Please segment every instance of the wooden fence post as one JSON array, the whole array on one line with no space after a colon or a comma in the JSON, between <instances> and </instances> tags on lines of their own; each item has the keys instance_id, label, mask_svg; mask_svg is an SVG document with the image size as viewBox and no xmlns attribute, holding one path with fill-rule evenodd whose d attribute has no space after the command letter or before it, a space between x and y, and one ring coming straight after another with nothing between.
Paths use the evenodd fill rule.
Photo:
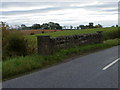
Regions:
<instances>
[{"instance_id":1,"label":"wooden fence post","mask_svg":"<svg viewBox=\"0 0 120 90\"><path fill-rule=\"evenodd\" d=\"M52 50L51 45L52 45L51 41L50 36L37 36L37 40L38 48L38 53L42 55L47 55L51 54Z\"/></svg>"}]
</instances>

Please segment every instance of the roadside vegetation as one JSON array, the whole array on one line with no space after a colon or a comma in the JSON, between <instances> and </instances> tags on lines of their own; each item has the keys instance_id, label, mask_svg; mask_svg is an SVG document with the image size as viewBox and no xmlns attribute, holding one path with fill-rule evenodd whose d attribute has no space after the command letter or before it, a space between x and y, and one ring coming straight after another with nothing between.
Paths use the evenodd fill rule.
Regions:
<instances>
[{"instance_id":1,"label":"roadside vegetation","mask_svg":"<svg viewBox=\"0 0 120 90\"><path fill-rule=\"evenodd\" d=\"M0 73L2 70L2 77L4 80L21 74L25 74L34 70L44 68L57 63L60 62L65 62L63 61L67 58L69 58L73 55L81 55L89 53L92 51L100 50L108 48L119 45L120 43L120 42L118 42L120 39L120 35L118 27L104 28L94 28L90 29L72 30L66 30L55 32L43 33L41 34L27 35L23 33L18 30L13 30L11 31L7 30L8 26L6 26L3 22L2 35L2 61L4 62L0 62L0 70L1 68ZM96 44L92 44L77 46L69 48L57 50L52 54L47 56L43 56L39 54L37 54L37 36L42 35L49 35L52 37L66 36L70 35L74 35L90 33L94 33L97 31L103 31L103 43Z\"/></svg>"},{"instance_id":2,"label":"roadside vegetation","mask_svg":"<svg viewBox=\"0 0 120 90\"><path fill-rule=\"evenodd\" d=\"M15 30L11 32L12 31L3 30L2 39L2 47L3 51L2 49L3 53L2 51L3 56L2 54L2 60L7 60L7 58L10 58L18 56L26 56L27 55L31 53L29 52L31 48L30 49L27 41L24 37L25 37L25 35L19 31Z\"/></svg>"},{"instance_id":3,"label":"roadside vegetation","mask_svg":"<svg viewBox=\"0 0 120 90\"><path fill-rule=\"evenodd\" d=\"M19 56L14 58L10 58L2 63L3 67L3 72L2 70L3 76L4 81L5 79L10 78L17 75L30 72L36 69L39 69L44 68L50 65L52 65L56 63L64 61L64 59L68 58L72 55L82 55L89 52L93 51L100 50L112 47L112 46L116 46L120 44L120 42L118 42L120 39L112 39L110 40L105 40L104 43L95 44L80 46L72 48L64 49L62 49L58 51L51 55L46 56L42 56L37 54L25 56L26 57L22 56Z\"/></svg>"}]
</instances>

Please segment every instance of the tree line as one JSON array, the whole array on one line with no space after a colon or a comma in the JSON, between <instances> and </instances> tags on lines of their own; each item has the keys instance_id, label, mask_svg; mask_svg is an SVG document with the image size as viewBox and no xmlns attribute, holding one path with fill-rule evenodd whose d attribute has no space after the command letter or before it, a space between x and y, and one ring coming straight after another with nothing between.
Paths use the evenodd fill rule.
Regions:
<instances>
[{"instance_id":1,"label":"tree line","mask_svg":"<svg viewBox=\"0 0 120 90\"><path fill-rule=\"evenodd\" d=\"M42 25L38 24L34 24L31 26L29 26L29 27L24 24L23 24L19 27L18 28L18 29L23 30L37 29L56 29L54 30L62 29L62 25L61 27L60 24L52 22L48 22L50 23L43 23Z\"/></svg>"},{"instance_id":2,"label":"tree line","mask_svg":"<svg viewBox=\"0 0 120 90\"><path fill-rule=\"evenodd\" d=\"M13 26L15 27L10 27L6 22L2 22L1 20L1 24L0 24L2 28L2 29L6 30L10 29L8 30L12 29L13 31L13 29L22 30L26 30L39 29L44 29L57 30L63 30L61 29L66 30L75 30L84 29L97 28L101 28L104 27L100 24L96 25L93 25L95 24L91 22L87 25L80 25L76 27L70 26L62 26L58 23L51 22L40 24L42 25L38 24L34 24L31 26L27 26L24 24L19 25L21 26L17 25ZM118 27L118 25L114 26L114 25L110 27Z\"/></svg>"}]
</instances>

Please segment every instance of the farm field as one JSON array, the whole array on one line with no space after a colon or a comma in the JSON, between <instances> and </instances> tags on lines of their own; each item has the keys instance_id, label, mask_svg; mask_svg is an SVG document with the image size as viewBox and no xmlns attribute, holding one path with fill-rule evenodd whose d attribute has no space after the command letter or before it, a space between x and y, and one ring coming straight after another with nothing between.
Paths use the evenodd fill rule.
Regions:
<instances>
[{"instance_id":1,"label":"farm field","mask_svg":"<svg viewBox=\"0 0 120 90\"><path fill-rule=\"evenodd\" d=\"M41 34L37 34L32 36L45 35L51 35L49 36L53 37L65 36L72 35L84 34L89 33L95 33L97 31L104 31L105 33L108 32L116 31L119 29L116 27L112 27L108 28L100 28L88 29L74 30L65 30L61 32L52 32Z\"/></svg>"},{"instance_id":2,"label":"farm field","mask_svg":"<svg viewBox=\"0 0 120 90\"><path fill-rule=\"evenodd\" d=\"M45 30L40 29L36 30L20 30L21 32L27 35L34 34L45 33L52 32L63 31L61 30Z\"/></svg>"},{"instance_id":3,"label":"farm field","mask_svg":"<svg viewBox=\"0 0 120 90\"><path fill-rule=\"evenodd\" d=\"M40 34L30 35L26 35L26 39L28 39L29 43L31 43L33 47L36 47L37 43L37 36L44 35L48 35L52 37L57 37L64 36L75 35L84 34L91 33L95 33L97 31L103 31L103 38L106 40L113 37L115 33L116 34L118 35L119 34L118 31L119 31L118 27L110 27L108 28L99 28L89 29L75 30L67 30L55 32L51 32Z\"/></svg>"}]
</instances>

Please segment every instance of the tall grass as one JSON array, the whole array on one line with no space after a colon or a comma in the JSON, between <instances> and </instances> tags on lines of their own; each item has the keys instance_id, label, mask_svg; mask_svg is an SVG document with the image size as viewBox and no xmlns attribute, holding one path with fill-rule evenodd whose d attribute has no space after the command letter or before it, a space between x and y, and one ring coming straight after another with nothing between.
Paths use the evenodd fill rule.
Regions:
<instances>
[{"instance_id":1,"label":"tall grass","mask_svg":"<svg viewBox=\"0 0 120 90\"><path fill-rule=\"evenodd\" d=\"M2 47L3 51L2 55L3 53L2 59L5 60L8 58L14 57L17 56L25 56L29 54L34 53L35 49L34 51L35 48L31 46L36 44L33 43L33 44L29 42L30 41L25 38L25 34L24 34L18 30L13 30L11 31L7 30L3 30L2 33L3 33L2 36Z\"/></svg>"},{"instance_id":2,"label":"tall grass","mask_svg":"<svg viewBox=\"0 0 120 90\"><path fill-rule=\"evenodd\" d=\"M104 41L104 43L95 44L80 46L72 48L62 49L58 51L51 55L47 56L43 56L35 54L30 56L20 57L11 58L5 61L3 61L3 79L9 78L19 74L29 72L35 69L42 68L43 68L49 65L57 63L62 61L66 58L67 58L72 55L75 54L79 54L81 55L88 52L100 49L103 49L118 45L119 44L120 44L118 41L119 40L120 40L120 39L112 39L114 40L108 40Z\"/></svg>"},{"instance_id":3,"label":"tall grass","mask_svg":"<svg viewBox=\"0 0 120 90\"><path fill-rule=\"evenodd\" d=\"M21 56L22 55L26 55L27 53L27 43L25 39L24 38L24 34L16 30L11 32L6 30L3 30L2 44L3 52L3 60L5 60L5 58L19 55Z\"/></svg>"}]
</instances>

